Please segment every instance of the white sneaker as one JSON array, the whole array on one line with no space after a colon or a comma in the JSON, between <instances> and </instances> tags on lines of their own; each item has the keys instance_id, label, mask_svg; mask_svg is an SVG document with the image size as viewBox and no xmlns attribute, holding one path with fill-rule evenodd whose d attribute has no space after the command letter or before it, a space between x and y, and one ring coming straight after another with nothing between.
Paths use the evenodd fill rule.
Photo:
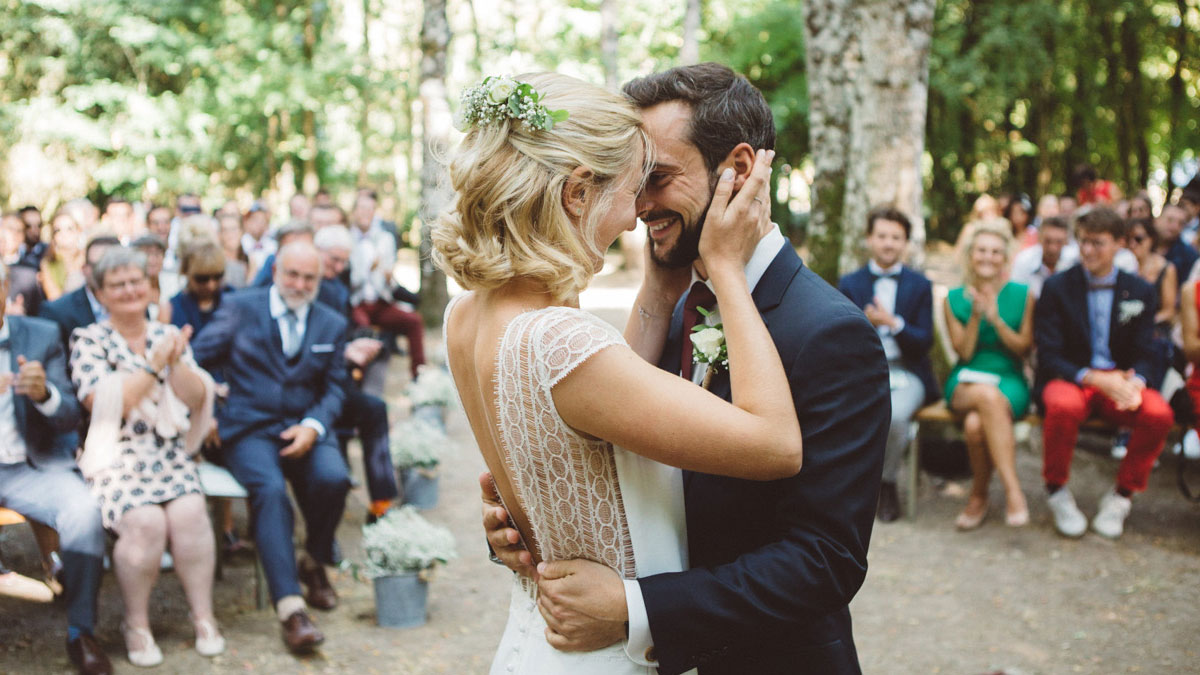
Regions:
<instances>
[{"instance_id":1,"label":"white sneaker","mask_svg":"<svg viewBox=\"0 0 1200 675\"><path fill-rule=\"evenodd\" d=\"M140 667L153 667L162 663L163 659L162 652L155 642L152 634L149 630L131 627L122 622L121 629L126 643L128 659L134 665Z\"/></svg>"},{"instance_id":2,"label":"white sneaker","mask_svg":"<svg viewBox=\"0 0 1200 675\"><path fill-rule=\"evenodd\" d=\"M1182 442L1182 452L1185 458L1192 460L1200 459L1200 436L1195 429L1190 429L1184 436Z\"/></svg>"},{"instance_id":3,"label":"white sneaker","mask_svg":"<svg viewBox=\"0 0 1200 675\"><path fill-rule=\"evenodd\" d=\"M195 649L201 656L212 657L224 653L226 646L226 642L213 621L209 620L194 621L195 635Z\"/></svg>"},{"instance_id":4,"label":"white sneaker","mask_svg":"<svg viewBox=\"0 0 1200 675\"><path fill-rule=\"evenodd\" d=\"M1123 532L1123 524L1131 509L1131 500L1115 492L1107 492L1101 499L1098 512L1092 522L1092 529L1098 534L1107 538L1115 539L1121 536Z\"/></svg>"},{"instance_id":5,"label":"white sneaker","mask_svg":"<svg viewBox=\"0 0 1200 675\"><path fill-rule=\"evenodd\" d=\"M1113 445L1111 449L1111 457L1115 460L1121 460L1125 458L1127 454L1127 446L1123 443L1121 444Z\"/></svg>"},{"instance_id":6,"label":"white sneaker","mask_svg":"<svg viewBox=\"0 0 1200 675\"><path fill-rule=\"evenodd\" d=\"M1065 536L1075 538L1082 536L1086 532L1088 523L1086 518L1077 506L1073 497L1069 490L1065 486L1047 497L1047 503L1053 514L1055 526L1059 533Z\"/></svg>"}]
</instances>

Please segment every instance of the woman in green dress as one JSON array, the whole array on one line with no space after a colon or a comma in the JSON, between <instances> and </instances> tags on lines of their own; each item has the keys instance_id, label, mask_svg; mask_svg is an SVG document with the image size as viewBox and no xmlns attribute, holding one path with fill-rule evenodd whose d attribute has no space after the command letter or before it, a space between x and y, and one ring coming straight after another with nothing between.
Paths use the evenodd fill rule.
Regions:
<instances>
[{"instance_id":1,"label":"woman in green dress","mask_svg":"<svg viewBox=\"0 0 1200 675\"><path fill-rule=\"evenodd\" d=\"M969 501L954 523L961 530L975 529L984 521L988 508L988 488L993 471L999 474L1006 495L1006 524L1016 527L1028 523L1028 508L1016 474L1013 419L1025 414L1030 401L1030 388L1024 376L1023 360L1033 345L1033 298L1024 284L1006 281L1013 243L1011 226L1001 218L976 223L966 242L964 266L966 285L950 290L945 305L946 323L958 361L948 379L944 393L950 409L964 420L964 431L974 480Z\"/></svg>"}]
</instances>

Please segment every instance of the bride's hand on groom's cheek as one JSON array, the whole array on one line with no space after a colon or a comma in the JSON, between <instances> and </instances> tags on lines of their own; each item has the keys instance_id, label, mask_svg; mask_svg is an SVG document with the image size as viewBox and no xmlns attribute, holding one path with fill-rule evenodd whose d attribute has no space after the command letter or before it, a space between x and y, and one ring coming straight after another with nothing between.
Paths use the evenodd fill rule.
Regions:
<instances>
[{"instance_id":1,"label":"bride's hand on groom's cheek","mask_svg":"<svg viewBox=\"0 0 1200 675\"><path fill-rule=\"evenodd\" d=\"M538 564L539 611L547 623L546 638L551 646L562 651L590 651L609 646L625 639L628 616L623 582L615 571L601 564L586 560L566 560Z\"/></svg>"},{"instance_id":2,"label":"bride's hand on groom's cheek","mask_svg":"<svg viewBox=\"0 0 1200 675\"><path fill-rule=\"evenodd\" d=\"M513 571L523 576L535 578L535 571L533 565L532 556L522 543L519 532L509 525L508 515L501 502L490 473L484 472L479 478L481 487L483 524L487 540L497 560Z\"/></svg>"}]
</instances>

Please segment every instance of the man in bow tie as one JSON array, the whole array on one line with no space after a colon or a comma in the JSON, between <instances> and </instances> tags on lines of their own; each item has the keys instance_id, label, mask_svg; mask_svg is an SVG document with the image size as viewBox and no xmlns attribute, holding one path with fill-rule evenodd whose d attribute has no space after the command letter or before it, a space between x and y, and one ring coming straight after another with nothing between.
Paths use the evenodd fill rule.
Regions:
<instances>
[{"instance_id":1,"label":"man in bow tie","mask_svg":"<svg viewBox=\"0 0 1200 675\"><path fill-rule=\"evenodd\" d=\"M193 348L197 361L212 371L227 365L228 399L217 415L226 466L249 491L256 542L288 648L295 652L309 652L325 640L306 612L306 604L328 611L338 603L323 566L334 564L334 534L342 514L349 485L348 469L338 449L334 424L343 406L346 371L343 359L346 319L315 300L322 275L321 255L310 242L300 241L285 245L277 255L273 286L228 295L205 330L194 339ZM294 515L287 493L286 479L292 486L306 523L306 555L297 563L292 540ZM300 582L307 586L307 594L301 598Z\"/></svg>"},{"instance_id":2,"label":"man in bow tie","mask_svg":"<svg viewBox=\"0 0 1200 675\"><path fill-rule=\"evenodd\" d=\"M1044 464L1043 475L1056 528L1063 536L1080 537L1089 525L1066 485L1080 425L1092 414L1133 431L1117 474L1115 488L1102 496L1091 526L1095 532L1110 539L1119 537L1131 508L1131 494L1144 490L1153 464L1162 450L1173 421L1172 411L1159 393L1145 385L1154 370L1155 358L1152 348L1153 323L1159 296L1154 287L1134 274L1118 270L1112 261L1125 242L1125 223L1114 211L1102 206L1091 206L1077 214L1076 225L1081 264L1048 278L1035 309L1035 338L1039 355L1034 396L1043 406Z\"/></svg>"},{"instance_id":3,"label":"man in bow tie","mask_svg":"<svg viewBox=\"0 0 1200 675\"><path fill-rule=\"evenodd\" d=\"M889 365L892 414L884 460L877 515L882 522L891 522L901 516L896 484L899 467L908 444L911 419L922 405L938 399L939 393L929 358L929 351L933 341L932 310L932 286L926 276L902 264L912 228L906 214L890 207L877 207L868 214L866 245L871 257L865 266L841 279L839 289L864 312L879 334Z\"/></svg>"}]
</instances>

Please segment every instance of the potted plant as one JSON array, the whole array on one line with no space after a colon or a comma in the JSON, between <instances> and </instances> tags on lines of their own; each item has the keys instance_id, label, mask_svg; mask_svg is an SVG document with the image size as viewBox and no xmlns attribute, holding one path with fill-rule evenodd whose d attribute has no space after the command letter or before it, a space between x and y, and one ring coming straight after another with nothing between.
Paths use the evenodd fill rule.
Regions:
<instances>
[{"instance_id":1,"label":"potted plant","mask_svg":"<svg viewBox=\"0 0 1200 675\"><path fill-rule=\"evenodd\" d=\"M403 502L424 509L435 508L438 498L438 466L441 455L451 442L442 426L437 422L422 418L411 418L396 425L390 433L392 462L398 469Z\"/></svg>"},{"instance_id":2,"label":"potted plant","mask_svg":"<svg viewBox=\"0 0 1200 675\"><path fill-rule=\"evenodd\" d=\"M449 529L430 523L411 506L403 506L389 512L375 522L363 527L363 546L366 556L364 571L373 580L378 624L387 627L408 627L422 625L427 621L428 582L437 563L444 563L457 557L455 541Z\"/></svg>"},{"instance_id":3,"label":"potted plant","mask_svg":"<svg viewBox=\"0 0 1200 675\"><path fill-rule=\"evenodd\" d=\"M436 422L444 428L445 424L446 410L457 404L457 393L453 380L447 371L439 366L423 365L418 368L419 376L409 387L408 393L412 406L412 417Z\"/></svg>"}]
</instances>

